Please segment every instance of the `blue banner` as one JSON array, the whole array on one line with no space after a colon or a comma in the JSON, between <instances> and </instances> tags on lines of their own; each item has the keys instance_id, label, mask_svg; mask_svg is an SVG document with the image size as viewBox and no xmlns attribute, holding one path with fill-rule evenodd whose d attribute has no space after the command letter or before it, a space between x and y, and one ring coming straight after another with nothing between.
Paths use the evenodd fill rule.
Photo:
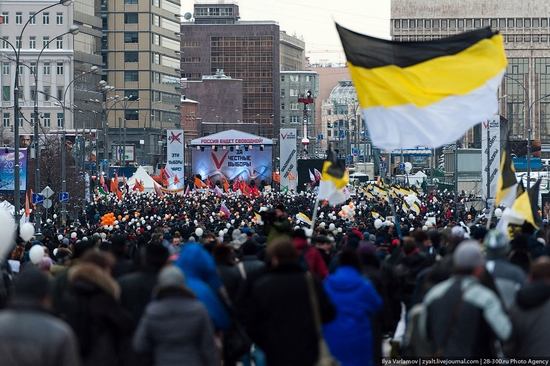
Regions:
<instances>
[{"instance_id":1,"label":"blue banner","mask_svg":"<svg viewBox=\"0 0 550 366\"><path fill-rule=\"evenodd\" d=\"M513 158L513 163L515 168L518 169L527 169L527 158ZM542 165L541 158L531 158L530 164L530 168L533 169L541 169Z\"/></svg>"},{"instance_id":2,"label":"blue banner","mask_svg":"<svg viewBox=\"0 0 550 366\"><path fill-rule=\"evenodd\" d=\"M2 148L0 151L0 193L13 194L14 190L15 153L15 148ZM20 193L25 194L27 187L27 149L19 149L20 179L19 185Z\"/></svg>"}]
</instances>

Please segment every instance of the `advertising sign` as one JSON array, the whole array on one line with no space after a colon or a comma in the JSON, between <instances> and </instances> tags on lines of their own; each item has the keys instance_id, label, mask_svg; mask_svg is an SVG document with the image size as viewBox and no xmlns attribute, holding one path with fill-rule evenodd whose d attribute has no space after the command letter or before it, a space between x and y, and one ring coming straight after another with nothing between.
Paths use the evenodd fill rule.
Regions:
<instances>
[{"instance_id":1,"label":"advertising sign","mask_svg":"<svg viewBox=\"0 0 550 366\"><path fill-rule=\"evenodd\" d=\"M14 187L15 148L2 148L0 151L0 193L6 193L13 194L14 190ZM27 148L23 149L19 149L20 177L20 185L19 187L20 193L25 194L27 187Z\"/></svg>"},{"instance_id":2,"label":"advertising sign","mask_svg":"<svg viewBox=\"0 0 550 366\"><path fill-rule=\"evenodd\" d=\"M500 116L495 116L481 123L482 127L482 170L482 195L484 200L492 198L496 196L496 188L498 180L501 153L500 144L501 139L500 132Z\"/></svg>"},{"instance_id":3,"label":"advertising sign","mask_svg":"<svg viewBox=\"0 0 550 366\"><path fill-rule=\"evenodd\" d=\"M272 156L272 148L269 144L262 147L259 145L253 145L247 146L239 145L237 146L226 146L225 149L221 146L206 146L198 150L193 150L193 174L200 174L203 179L209 178L214 183L224 177L231 181L237 178L244 179L248 184L252 179L259 185L263 179L266 183L271 180L272 174L271 162Z\"/></svg>"},{"instance_id":4,"label":"advertising sign","mask_svg":"<svg viewBox=\"0 0 550 366\"><path fill-rule=\"evenodd\" d=\"M165 170L170 177L169 181L171 184L171 188L178 188L183 186L184 182L184 134L183 130L167 130L167 148L166 165ZM174 185L174 181L179 182Z\"/></svg>"},{"instance_id":5,"label":"advertising sign","mask_svg":"<svg viewBox=\"0 0 550 366\"><path fill-rule=\"evenodd\" d=\"M281 189L285 189L287 187L296 191L297 187L297 170L296 129L281 129L279 137L280 139L280 185Z\"/></svg>"}]
</instances>

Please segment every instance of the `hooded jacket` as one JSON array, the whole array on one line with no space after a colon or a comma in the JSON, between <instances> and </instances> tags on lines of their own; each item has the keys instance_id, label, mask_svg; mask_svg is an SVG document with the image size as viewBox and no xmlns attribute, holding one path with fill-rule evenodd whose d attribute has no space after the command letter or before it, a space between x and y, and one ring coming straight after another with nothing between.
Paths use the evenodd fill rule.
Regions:
<instances>
[{"instance_id":1,"label":"hooded jacket","mask_svg":"<svg viewBox=\"0 0 550 366\"><path fill-rule=\"evenodd\" d=\"M506 355L510 357L550 358L550 349L548 345L550 342L550 334L548 330L550 329L550 284L542 281L537 281L527 284L522 287L517 294L516 303L512 309L510 315L514 328L514 336L507 348Z\"/></svg>"},{"instance_id":2,"label":"hooded jacket","mask_svg":"<svg viewBox=\"0 0 550 366\"><path fill-rule=\"evenodd\" d=\"M379 295L370 281L365 279L358 270L350 266L341 266L324 281L323 285L331 301L337 309L337 317L331 322L324 325L323 330L325 339L333 356L339 360L342 366L353 366L372 365L373 347L372 335L371 316L375 315L382 307L382 299Z\"/></svg>"},{"instance_id":3,"label":"hooded jacket","mask_svg":"<svg viewBox=\"0 0 550 366\"><path fill-rule=\"evenodd\" d=\"M204 304L216 329L219 330L227 329L231 323L230 318L219 296L218 291L222 288L222 283L216 272L216 266L213 258L203 247L196 243L188 243L182 247L179 257L175 263L184 273L187 286L195 293L200 302Z\"/></svg>"}]
</instances>

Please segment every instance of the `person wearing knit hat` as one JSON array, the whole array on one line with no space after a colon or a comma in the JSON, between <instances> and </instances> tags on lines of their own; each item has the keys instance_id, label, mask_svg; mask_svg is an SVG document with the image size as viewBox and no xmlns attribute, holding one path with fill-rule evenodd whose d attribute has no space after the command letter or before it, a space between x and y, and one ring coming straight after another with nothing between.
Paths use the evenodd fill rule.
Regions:
<instances>
[{"instance_id":1,"label":"person wearing knit hat","mask_svg":"<svg viewBox=\"0 0 550 366\"><path fill-rule=\"evenodd\" d=\"M1 363L6 366L27 365L53 365L68 366L81 364L78 348L77 338L70 326L63 321L48 313L50 301L49 294L49 280L43 272L34 266L26 266L14 280L14 292L10 307L0 312L0 356ZM21 324L33 324L29 328Z\"/></svg>"},{"instance_id":2,"label":"person wearing knit hat","mask_svg":"<svg viewBox=\"0 0 550 366\"><path fill-rule=\"evenodd\" d=\"M205 306L198 300L193 292L187 287L184 274L178 266L168 265L159 272L157 285L154 292L155 300L150 303L140 321L133 338L133 347L138 352L153 352L155 364L161 366L180 365L184 359L186 365L218 366L220 363L216 346L214 330Z\"/></svg>"},{"instance_id":3,"label":"person wearing knit hat","mask_svg":"<svg viewBox=\"0 0 550 366\"><path fill-rule=\"evenodd\" d=\"M498 339L503 342L509 340L512 334L512 324L497 294L492 290L480 283L480 279L484 273L485 265L485 260L479 244L476 240L466 240L459 244L453 253L453 275L448 279L435 285L428 291L423 300L424 311L418 319L418 325L421 330L421 334L427 334L432 352L439 351L442 357L448 358L457 357L497 357L496 353L492 352L494 343Z\"/></svg>"}]
</instances>

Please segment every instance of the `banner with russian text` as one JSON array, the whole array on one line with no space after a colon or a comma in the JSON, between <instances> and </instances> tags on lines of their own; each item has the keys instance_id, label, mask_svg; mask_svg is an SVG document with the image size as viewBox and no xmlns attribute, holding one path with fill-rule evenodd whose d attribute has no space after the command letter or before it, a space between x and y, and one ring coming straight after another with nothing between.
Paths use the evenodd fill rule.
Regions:
<instances>
[{"instance_id":1,"label":"banner with russian text","mask_svg":"<svg viewBox=\"0 0 550 366\"><path fill-rule=\"evenodd\" d=\"M184 134L183 130L167 130L167 148L166 165L165 170L168 175L169 189L175 189L183 187L185 179L184 178Z\"/></svg>"},{"instance_id":2,"label":"banner with russian text","mask_svg":"<svg viewBox=\"0 0 550 366\"><path fill-rule=\"evenodd\" d=\"M500 163L501 151L500 116L497 115L482 122L482 145L481 143L482 151L481 157L482 163L482 195L484 200L490 199L495 197L496 193Z\"/></svg>"},{"instance_id":3,"label":"banner with russian text","mask_svg":"<svg viewBox=\"0 0 550 366\"><path fill-rule=\"evenodd\" d=\"M288 190L292 189L296 192L298 179L297 168L297 147L296 135L297 137L296 129L281 129L279 137L280 141L280 189L285 190L288 186Z\"/></svg>"}]
</instances>

